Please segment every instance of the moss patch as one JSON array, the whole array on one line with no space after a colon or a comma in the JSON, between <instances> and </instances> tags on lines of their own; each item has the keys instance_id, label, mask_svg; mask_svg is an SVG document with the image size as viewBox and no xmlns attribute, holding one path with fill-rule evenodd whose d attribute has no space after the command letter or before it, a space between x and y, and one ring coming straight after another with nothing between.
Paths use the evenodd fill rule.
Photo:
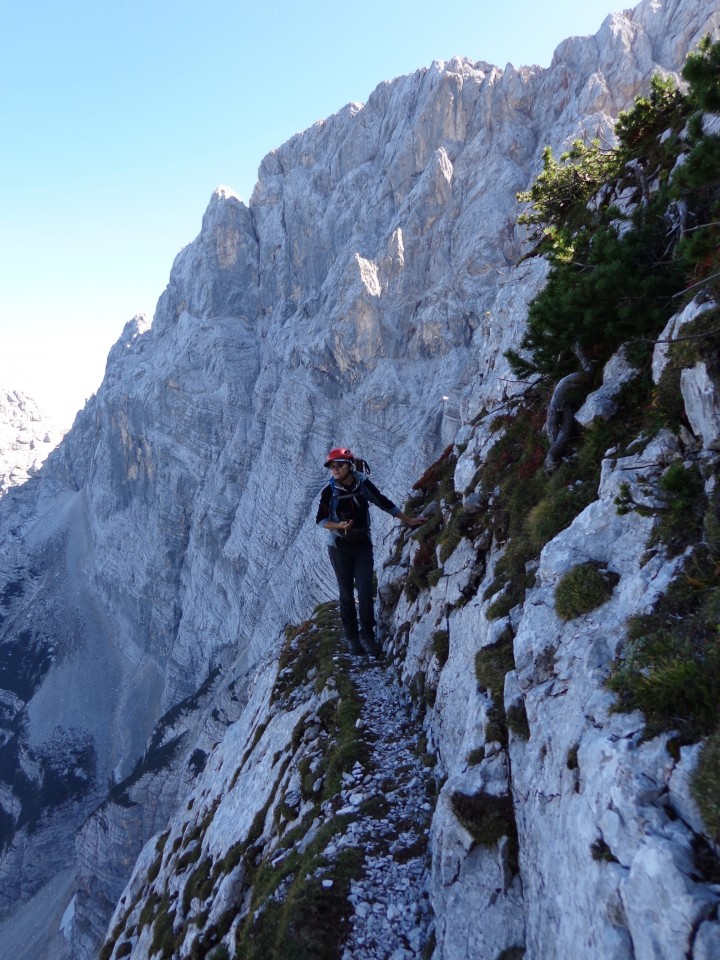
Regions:
<instances>
[{"instance_id":1,"label":"moss patch","mask_svg":"<svg viewBox=\"0 0 720 960\"><path fill-rule=\"evenodd\" d=\"M270 864L263 865L256 878L250 916L237 929L235 960L307 960L311 957L321 960L335 960L347 932L351 907L347 899L352 879L360 877L364 855L358 848L346 848L331 863L322 856L322 851L335 833L343 827L339 820L325 825L313 842L301 856L294 849L275 868ZM332 880L332 887L323 887L322 880ZM277 896L282 884L284 893Z\"/></svg>"},{"instance_id":2,"label":"moss patch","mask_svg":"<svg viewBox=\"0 0 720 960\"><path fill-rule=\"evenodd\" d=\"M304 683L312 682L317 690L324 688L329 677L335 673L335 665L332 658L342 651L342 629L337 604L330 602L316 606L312 619L286 628L285 639L279 658L278 675L272 695L272 701L285 705L289 695Z\"/></svg>"}]
</instances>

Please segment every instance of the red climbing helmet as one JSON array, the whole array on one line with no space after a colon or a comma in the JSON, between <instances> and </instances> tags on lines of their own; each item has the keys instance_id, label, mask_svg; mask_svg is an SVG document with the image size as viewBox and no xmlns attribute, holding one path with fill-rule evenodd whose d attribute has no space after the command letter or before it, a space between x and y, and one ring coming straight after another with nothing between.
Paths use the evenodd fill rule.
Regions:
<instances>
[{"instance_id":1,"label":"red climbing helmet","mask_svg":"<svg viewBox=\"0 0 720 960\"><path fill-rule=\"evenodd\" d=\"M346 462L353 464L355 459L351 450L347 448L333 448L328 454L324 467L329 468L332 462Z\"/></svg>"}]
</instances>

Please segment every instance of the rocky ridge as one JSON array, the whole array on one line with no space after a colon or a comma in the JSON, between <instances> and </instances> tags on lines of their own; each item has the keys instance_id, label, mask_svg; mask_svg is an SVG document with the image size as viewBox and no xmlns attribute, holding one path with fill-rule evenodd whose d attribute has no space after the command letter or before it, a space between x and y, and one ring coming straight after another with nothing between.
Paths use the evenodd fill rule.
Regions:
<instances>
[{"instance_id":1,"label":"rocky ridge","mask_svg":"<svg viewBox=\"0 0 720 960\"><path fill-rule=\"evenodd\" d=\"M294 139L266 158L249 208L223 188L212 197L199 238L179 255L150 330L131 322L109 357L106 379L34 486L20 488L11 509L0 501L1 556L6 584L19 584L6 598L3 651L16 651L22 631L33 630L33 670L9 691L5 742L11 770L31 767L59 724L66 744L76 730L89 731L94 745L93 785L82 801L94 806L111 784L126 784L80 830L76 855L79 866L69 953L93 957L110 908L141 846L202 782L205 795L184 824L170 820L175 856L166 855L156 874L179 896L189 878L172 878L179 856L206 853L222 883L221 861L264 805L272 763L260 764L235 805L234 831L211 826L210 807L230 786L214 757L236 768L254 737L253 684L273 686L247 672L274 645L285 621L302 619L313 602L332 594L331 573L315 557L316 536L308 510L323 479L315 468L331 440L349 441L370 459L387 492L402 491L449 442L457 445L456 489L471 500L475 462L493 442L488 423L476 420L518 392L501 352L518 342L528 301L544 282L547 267L537 258L515 266L524 247L513 197L537 172L544 143L561 146L582 132L610 136L612 120L657 68L677 70L689 48L717 14L710 2L650 3L607 20L597 37L563 43L549 70L506 68L456 60L380 86L364 107L352 106ZM442 794L434 822L433 903L439 919L438 956L459 956L478 931L463 933L462 916L482 908L477 877L496 878L485 890L490 919L478 949L500 952L524 941L531 956L552 927L541 908L550 870L539 855L531 895L521 901L508 843L491 852L477 846L452 809L481 792L507 804L510 766L525 761L520 742L495 751L488 737L483 761L463 770L464 739L477 751L491 705L477 695L470 662L484 589L499 554L462 537L427 599L409 601L392 574L385 614L393 650L407 640L406 681L429 706L426 729L444 770L459 779ZM46 800L30 831L21 798L8 783L2 877L8 903L37 891L50 874L72 865L71 840L86 811L73 801L59 810ZM633 883L610 884L611 919L582 924L597 890L578 839L577 859L589 879L576 887L578 928L621 957L638 924L643 859L663 852L654 839L628 864ZM184 740L164 740L165 719L215 673L210 699L184 715ZM691 888L685 902L697 945L713 935L711 900ZM537 810L572 811L578 831L591 831L572 803L555 802L555 788L565 775L559 761L537 800ZM148 898L145 933L128 941L135 956L147 951L170 913ZM155 836L138 861L131 887L142 890L165 842ZM521 692L534 690L532 637L519 634L529 661L517 665ZM626 559L629 604L645 588L636 553ZM450 637L448 664L433 660L431 637L443 627ZM538 694L527 722L563 721ZM540 814L523 805L527 823L519 851L531 850ZM293 742L289 721L272 723L276 752ZM226 913L237 874L223 886L214 919ZM561 750L575 733L589 746L584 721L558 735ZM550 817L545 838L557 852L565 836ZM545 610L557 563L548 570L536 606ZM648 760L651 776L683 782L685 766L661 775ZM396 563L409 569L418 548L409 543ZM610 520L609 494L597 513L629 540ZM31 590L36 606L30 619L21 598ZM59 852L49 871L45 855L50 843ZM470 703L477 725L462 727ZM457 696L445 688L458 670ZM570 896L570 877L561 874L561 890ZM592 771L578 746L579 770ZM628 769L612 760L620 782ZM492 623L481 645L497 637ZM386 526L377 525L384 555ZM282 482L290 462L294 484Z\"/></svg>"},{"instance_id":2,"label":"rocky ridge","mask_svg":"<svg viewBox=\"0 0 720 960\"><path fill-rule=\"evenodd\" d=\"M371 659L343 653L337 612L331 606L287 636L281 657L268 660L254 675L253 690L245 710L228 734L248 738L240 764L231 775L227 762L238 755L218 744L188 801L183 825L148 844L110 922L112 935L103 948L103 957L178 951L182 956L201 956L216 948L223 937L243 950L281 956L289 936L299 939L301 949L319 956L338 955L358 959L384 957L406 960L423 956L432 920L428 898L428 837L433 795L420 733L410 698L388 670ZM271 777L261 777L269 791L261 787L260 768L272 769ZM217 793L217 776L222 769L225 786Z\"/></svg>"}]
</instances>

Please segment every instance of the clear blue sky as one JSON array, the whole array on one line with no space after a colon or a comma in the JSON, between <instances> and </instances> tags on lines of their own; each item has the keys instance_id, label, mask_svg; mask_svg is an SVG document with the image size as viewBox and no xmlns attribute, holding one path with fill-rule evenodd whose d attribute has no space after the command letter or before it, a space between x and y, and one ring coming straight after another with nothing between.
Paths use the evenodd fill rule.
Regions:
<instances>
[{"instance_id":1,"label":"clear blue sky","mask_svg":"<svg viewBox=\"0 0 720 960\"><path fill-rule=\"evenodd\" d=\"M567 36L596 33L608 13L623 6L611 0L503 0L483 3L479 0L366 0L355 3L319 0L45 0L0 0L0 384L27 392L63 426L101 382L107 352L134 313L152 314L177 252L195 237L213 188L226 183L248 202L263 155L296 133L352 101L365 101L379 82L458 55L499 64L549 64L555 46Z\"/></svg>"}]
</instances>

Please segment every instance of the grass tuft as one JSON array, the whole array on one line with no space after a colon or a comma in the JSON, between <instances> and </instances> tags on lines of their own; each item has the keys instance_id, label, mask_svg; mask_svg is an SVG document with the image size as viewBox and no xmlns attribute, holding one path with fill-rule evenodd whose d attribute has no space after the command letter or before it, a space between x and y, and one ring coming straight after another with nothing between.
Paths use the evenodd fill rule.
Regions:
<instances>
[{"instance_id":1,"label":"grass tuft","mask_svg":"<svg viewBox=\"0 0 720 960\"><path fill-rule=\"evenodd\" d=\"M494 700L502 702L505 675L515 668L512 636L509 630L503 632L498 641L491 646L485 647L477 652L475 660L475 671L477 679L482 688L490 693Z\"/></svg>"},{"instance_id":2,"label":"grass tuft","mask_svg":"<svg viewBox=\"0 0 720 960\"><path fill-rule=\"evenodd\" d=\"M434 633L432 639L432 648L435 655L441 668L445 665L449 656L449 632L446 630L439 630Z\"/></svg>"},{"instance_id":3,"label":"grass tuft","mask_svg":"<svg viewBox=\"0 0 720 960\"><path fill-rule=\"evenodd\" d=\"M699 546L690 556L664 596L659 599L653 612L630 619L623 656L614 666L607 685L618 697L616 709L622 711L640 710L646 717L645 737L651 737L663 732L677 731L675 747L714 734L720 722L720 704L717 697L720 680L720 562L707 547Z\"/></svg>"},{"instance_id":4,"label":"grass tuft","mask_svg":"<svg viewBox=\"0 0 720 960\"><path fill-rule=\"evenodd\" d=\"M564 620L574 619L595 609L610 599L615 585L619 579L617 575L603 570L597 563L589 562L576 566L563 576L557 586L555 597L555 608L558 615Z\"/></svg>"},{"instance_id":5,"label":"grass tuft","mask_svg":"<svg viewBox=\"0 0 720 960\"><path fill-rule=\"evenodd\" d=\"M455 791L451 796L451 806L454 814L458 820L480 846L487 847L495 846L504 836L509 839L511 846L511 864L513 872L517 872L517 856L518 848L517 831L512 798L508 796L497 797L484 793L470 795Z\"/></svg>"},{"instance_id":6,"label":"grass tuft","mask_svg":"<svg viewBox=\"0 0 720 960\"><path fill-rule=\"evenodd\" d=\"M703 745L692 781L692 792L701 814L709 835L715 843L720 842L720 728L710 736Z\"/></svg>"}]
</instances>

